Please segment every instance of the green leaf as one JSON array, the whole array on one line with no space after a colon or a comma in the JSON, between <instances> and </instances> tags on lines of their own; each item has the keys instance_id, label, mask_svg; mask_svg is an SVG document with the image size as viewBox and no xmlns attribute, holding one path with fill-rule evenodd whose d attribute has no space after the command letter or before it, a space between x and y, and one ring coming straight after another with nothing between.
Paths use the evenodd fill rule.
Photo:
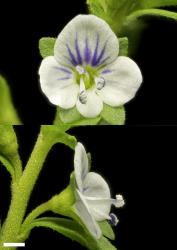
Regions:
<instances>
[{"instance_id":1,"label":"green leaf","mask_svg":"<svg viewBox=\"0 0 177 250\"><path fill-rule=\"evenodd\" d=\"M111 226L107 221L102 221L104 222L99 222L99 225L101 229L104 236L111 240L115 240L115 235Z\"/></svg>"},{"instance_id":2,"label":"green leaf","mask_svg":"<svg viewBox=\"0 0 177 250\"><path fill-rule=\"evenodd\" d=\"M89 7L91 13L98 15L98 16L103 15L104 11L106 14L108 7L105 0L87 0L87 3Z\"/></svg>"},{"instance_id":3,"label":"green leaf","mask_svg":"<svg viewBox=\"0 0 177 250\"><path fill-rule=\"evenodd\" d=\"M141 5L142 3L142 7L148 9L146 8L161 7L173 6L177 5L177 0L140 0L142 1Z\"/></svg>"},{"instance_id":4,"label":"green leaf","mask_svg":"<svg viewBox=\"0 0 177 250\"><path fill-rule=\"evenodd\" d=\"M101 237L100 241L99 239L98 242L98 250L116 250L117 248L116 247L112 245L110 241L104 237ZM92 248L91 250L93 250Z\"/></svg>"},{"instance_id":5,"label":"green leaf","mask_svg":"<svg viewBox=\"0 0 177 250\"><path fill-rule=\"evenodd\" d=\"M61 121L60 113L60 109L59 106L56 110L56 113L54 121L53 120L53 125L62 127L63 132L65 132L71 128L72 126L68 124L63 123L62 119Z\"/></svg>"},{"instance_id":6,"label":"green leaf","mask_svg":"<svg viewBox=\"0 0 177 250\"><path fill-rule=\"evenodd\" d=\"M7 82L0 74L0 124L5 124L20 125L21 123L16 111L13 105L13 104L9 87Z\"/></svg>"},{"instance_id":7,"label":"green leaf","mask_svg":"<svg viewBox=\"0 0 177 250\"><path fill-rule=\"evenodd\" d=\"M25 239L31 230L36 227L43 227L51 229L73 240L78 242L82 245L85 246L87 245L85 237L83 235L83 230L81 226L77 223L70 219L59 218L55 217L45 217L37 219L36 219L29 225L28 226L27 232L21 232L21 234L19 238L19 240L25 240Z\"/></svg>"},{"instance_id":8,"label":"green leaf","mask_svg":"<svg viewBox=\"0 0 177 250\"><path fill-rule=\"evenodd\" d=\"M0 160L5 167L12 176L13 177L19 178L20 177L22 173L22 169L21 162L18 152L18 145L16 135L12 126L10 125L0 125Z\"/></svg>"},{"instance_id":9,"label":"green leaf","mask_svg":"<svg viewBox=\"0 0 177 250\"><path fill-rule=\"evenodd\" d=\"M39 47L40 53L43 58L50 56L53 56L54 54L54 47L56 40L56 38L46 37L42 38L41 38L39 42Z\"/></svg>"},{"instance_id":10,"label":"green leaf","mask_svg":"<svg viewBox=\"0 0 177 250\"><path fill-rule=\"evenodd\" d=\"M83 126L96 125L100 122L101 118L100 116L96 117L97 118L92 118L88 119L83 117L77 110L75 106L74 108L68 110L64 110L60 108L57 108L57 113L54 124L56 125L60 125L66 127L67 130L73 127L79 126Z\"/></svg>"},{"instance_id":11,"label":"green leaf","mask_svg":"<svg viewBox=\"0 0 177 250\"><path fill-rule=\"evenodd\" d=\"M99 117L94 118L90 119L86 119L86 118L75 123L74 126L90 126L99 124L99 123L101 119L100 115Z\"/></svg>"},{"instance_id":12,"label":"green leaf","mask_svg":"<svg viewBox=\"0 0 177 250\"><path fill-rule=\"evenodd\" d=\"M126 37L122 37L124 38L119 38L119 47L120 45L119 52L119 56L128 56L128 38Z\"/></svg>"},{"instance_id":13,"label":"green leaf","mask_svg":"<svg viewBox=\"0 0 177 250\"><path fill-rule=\"evenodd\" d=\"M83 119L83 118L77 110L75 106L74 108L68 110L60 109L59 111L61 120L63 123L72 124L73 124L78 121L82 119Z\"/></svg>"},{"instance_id":14,"label":"green leaf","mask_svg":"<svg viewBox=\"0 0 177 250\"><path fill-rule=\"evenodd\" d=\"M170 19L177 21L177 13L165 10L157 9L148 9L144 10L141 10L134 12L129 16L127 18L127 23L135 22L137 20L143 17L148 16L160 17Z\"/></svg>"},{"instance_id":15,"label":"green leaf","mask_svg":"<svg viewBox=\"0 0 177 250\"><path fill-rule=\"evenodd\" d=\"M78 223L77 222L70 219L54 217L43 217L45 218L41 218L34 220L29 226L28 224L28 228L26 232L21 232L21 233L18 240L24 240L28 237L29 233L33 228L38 227L43 227L51 229L79 243L83 246L91 250L116 250L116 249L106 238L102 236L101 239L98 240L93 237L85 232L83 226Z\"/></svg>"},{"instance_id":16,"label":"green leaf","mask_svg":"<svg viewBox=\"0 0 177 250\"><path fill-rule=\"evenodd\" d=\"M125 108L121 106L122 107L116 107L116 108L109 106L105 104L104 103L104 108L101 114L102 118L107 122L112 125L124 125L125 123L125 116L126 118L125 112Z\"/></svg>"}]
</instances>

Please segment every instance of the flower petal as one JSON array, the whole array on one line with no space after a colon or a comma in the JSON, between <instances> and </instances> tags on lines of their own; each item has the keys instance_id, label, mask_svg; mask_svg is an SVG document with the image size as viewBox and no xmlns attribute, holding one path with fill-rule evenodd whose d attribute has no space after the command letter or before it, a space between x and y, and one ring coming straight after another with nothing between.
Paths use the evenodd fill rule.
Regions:
<instances>
[{"instance_id":1,"label":"flower petal","mask_svg":"<svg viewBox=\"0 0 177 250\"><path fill-rule=\"evenodd\" d=\"M67 68L62 66L57 62L53 56L51 56L44 59L41 64L39 71L41 88L44 93L48 98L52 104L59 106L65 109L68 109L74 107L76 103L78 95L79 90L79 86L78 85L73 83L73 76L71 71Z\"/></svg>"},{"instance_id":2,"label":"flower petal","mask_svg":"<svg viewBox=\"0 0 177 250\"><path fill-rule=\"evenodd\" d=\"M117 38L107 23L101 19L93 15L77 15L74 19L70 21L59 35L56 42L54 50L54 54L57 61L63 65L67 65L71 67L79 65L84 65L89 64L96 67L103 64L107 64L113 62L117 58L119 50L119 43Z\"/></svg>"},{"instance_id":3,"label":"flower petal","mask_svg":"<svg viewBox=\"0 0 177 250\"><path fill-rule=\"evenodd\" d=\"M87 99L86 103L81 103L81 100L78 99L76 106L81 115L87 118L94 118L98 116L101 112L103 108L103 103L100 97L96 94L94 90L89 90L85 93L87 93Z\"/></svg>"},{"instance_id":4,"label":"flower petal","mask_svg":"<svg viewBox=\"0 0 177 250\"><path fill-rule=\"evenodd\" d=\"M74 162L75 176L78 188L82 193L83 187L83 182L85 178L88 173L88 159L84 146L80 143L79 142L76 146L75 151Z\"/></svg>"},{"instance_id":5,"label":"flower petal","mask_svg":"<svg viewBox=\"0 0 177 250\"><path fill-rule=\"evenodd\" d=\"M105 80L105 85L101 90L97 90L97 94L102 98L103 102L104 102L109 105L115 107L120 106L128 102L129 101L134 97L142 82L142 75L140 70L136 63L128 57L120 56L115 62L110 65L108 65L103 71L102 69L101 75Z\"/></svg>"},{"instance_id":6,"label":"flower petal","mask_svg":"<svg viewBox=\"0 0 177 250\"><path fill-rule=\"evenodd\" d=\"M93 214L96 219L96 220L101 221L107 219L109 216L110 211L112 203L110 201L110 196L111 198L109 186L103 178L102 177L102 176L96 173L92 172L88 173L83 184L83 194L86 199L86 201L92 214Z\"/></svg>"},{"instance_id":7,"label":"flower petal","mask_svg":"<svg viewBox=\"0 0 177 250\"><path fill-rule=\"evenodd\" d=\"M94 217L92 215L86 202L85 201L84 197L77 189L76 191L76 201L75 206L77 213L83 222L86 226L87 228L94 237L98 239L101 237L102 233L100 228Z\"/></svg>"},{"instance_id":8,"label":"flower petal","mask_svg":"<svg viewBox=\"0 0 177 250\"><path fill-rule=\"evenodd\" d=\"M98 174L93 172L89 172L86 177L83 184L83 195L85 196L98 198L102 198L109 199L111 197L110 194L110 190L108 185L101 175Z\"/></svg>"},{"instance_id":9,"label":"flower petal","mask_svg":"<svg viewBox=\"0 0 177 250\"><path fill-rule=\"evenodd\" d=\"M95 219L95 220L100 222L103 221L107 220L111 220L110 214L109 216L110 209L109 208L109 212L105 211L105 210L104 206L103 208L100 206L98 206L98 203L95 207L94 204L92 205L86 201L90 211L92 214L92 215Z\"/></svg>"}]
</instances>

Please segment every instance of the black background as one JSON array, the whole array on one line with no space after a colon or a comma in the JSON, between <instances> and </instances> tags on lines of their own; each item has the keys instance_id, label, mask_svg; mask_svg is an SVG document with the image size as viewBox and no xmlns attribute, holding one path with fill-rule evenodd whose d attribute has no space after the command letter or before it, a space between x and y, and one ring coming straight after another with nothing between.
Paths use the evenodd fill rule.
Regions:
<instances>
[{"instance_id":1,"label":"black background","mask_svg":"<svg viewBox=\"0 0 177 250\"><path fill-rule=\"evenodd\" d=\"M172 214L174 207L175 175L176 157L175 146L176 138L176 127L151 127L130 126L126 127L102 127L78 128L71 131L86 147L92 154L94 171L101 173L110 184L113 195L120 193L124 195L126 202L125 208L116 211L121 223L116 228L116 240L115 244L120 250L141 249L161 249L161 245L167 243L167 235L172 229L170 224L174 219ZM38 39L48 36L56 37L60 31L71 18L80 13L87 13L84 0L70 1L52 1L32 4L28 1L24 3L14 2L1 5L0 26L0 71L8 80L11 87L15 104L26 126L16 128L20 144L20 153L25 164L34 144L35 139L39 130L38 124L51 124L56 108L49 104L45 97L41 94L37 73L41 60L38 50ZM176 109L177 103L176 93L177 24L171 21L156 19L147 19L150 25L143 33L141 42L138 52L134 58L142 70L144 78L144 82L136 98L127 106L127 125L177 125ZM50 153L33 194L28 211L35 207L63 189L68 183L70 173L73 169L73 152L64 145L57 145ZM33 231L30 238L26 243L26 250L38 248L61 249L84 249L77 244L49 230L40 228ZM6 214L9 201L10 192L8 188L10 178L4 169L0 166L0 207L3 220ZM171 238L166 249L170 249L169 245Z\"/></svg>"},{"instance_id":2,"label":"black background","mask_svg":"<svg viewBox=\"0 0 177 250\"><path fill-rule=\"evenodd\" d=\"M172 240L172 236L175 206L175 189L176 177L175 173L176 159L176 150L174 146L177 139L176 133L176 128L172 127L170 131L167 127L153 127L149 128L143 127L87 127L71 129L70 133L76 136L79 141L81 141L92 155L93 168L92 170L99 173L107 180L110 185L113 196L118 193L122 194L126 201L126 205L123 209L112 210L118 215L120 222L115 229L116 235L115 245L121 250L138 249L164 249L168 242L167 249ZM56 145L49 154L44 167L34 191L29 205L28 212L35 207L66 187L69 181L69 175L73 169L73 162L74 152L63 145ZM29 240L26 241L26 250L42 248L47 249L69 249L78 250L83 248L76 243L47 229L38 228L34 230L31 235ZM34 144L39 128L30 126L21 126L16 129L19 140L21 156L25 165ZM2 219L5 217L9 200L9 178L4 168L0 167L0 199Z\"/></svg>"},{"instance_id":3,"label":"black background","mask_svg":"<svg viewBox=\"0 0 177 250\"><path fill-rule=\"evenodd\" d=\"M16 106L24 123L27 124L51 124L55 113L55 107L48 103L47 99L41 93L38 80L38 70L41 60L38 49L38 42L41 37L51 36L56 37L69 20L80 13L87 13L87 9L84 0L70 1L51 1L44 3L37 3L33 4L29 1L22 4L17 2L9 4L9 3L1 5L0 26L1 35L0 44L0 71L8 80L10 84ZM133 59L137 62L141 69L144 77L144 82L136 98L126 106L127 112L127 124L157 125L168 124L177 124L176 105L177 107L176 92L176 88L177 78L176 74L177 42L177 22L151 18L146 18L150 25L143 33L138 52Z\"/></svg>"}]
</instances>

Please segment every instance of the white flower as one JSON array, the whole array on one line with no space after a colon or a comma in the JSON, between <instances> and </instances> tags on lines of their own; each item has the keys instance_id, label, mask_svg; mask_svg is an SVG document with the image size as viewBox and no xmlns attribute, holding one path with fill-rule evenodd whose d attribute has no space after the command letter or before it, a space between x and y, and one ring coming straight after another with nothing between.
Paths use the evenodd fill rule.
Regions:
<instances>
[{"instance_id":1,"label":"white flower","mask_svg":"<svg viewBox=\"0 0 177 250\"><path fill-rule=\"evenodd\" d=\"M76 192L76 201L75 206L77 214L79 215L83 222L87 227L90 232L94 237L98 239L101 237L102 233L98 223L100 221L109 220L115 226L118 222L116 215L110 214L111 204L118 208L124 206L124 201L122 195L117 195L115 199L111 199L110 190L108 185L102 177L98 174L93 172L89 172L89 165L87 155L85 150L82 144L78 143L75 149L75 156L74 161L75 175L77 187Z\"/></svg>"},{"instance_id":2,"label":"white flower","mask_svg":"<svg viewBox=\"0 0 177 250\"><path fill-rule=\"evenodd\" d=\"M87 118L93 118L99 115L103 108L103 102L113 107L117 107L126 103L132 99L135 95L142 82L142 75L136 63L129 58L122 56L118 57L119 51L119 42L116 36L105 21L93 15L78 15L70 22L66 26L57 38L54 50L54 56L49 56L43 60L39 70L40 80L42 90L52 104L56 105L64 109L69 109L76 106L81 115Z\"/></svg>"}]
</instances>

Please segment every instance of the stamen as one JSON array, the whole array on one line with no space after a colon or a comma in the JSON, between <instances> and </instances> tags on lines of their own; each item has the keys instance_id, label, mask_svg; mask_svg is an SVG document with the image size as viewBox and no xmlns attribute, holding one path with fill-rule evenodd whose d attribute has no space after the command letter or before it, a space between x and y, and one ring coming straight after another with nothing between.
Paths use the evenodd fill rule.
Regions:
<instances>
[{"instance_id":1,"label":"stamen","mask_svg":"<svg viewBox=\"0 0 177 250\"><path fill-rule=\"evenodd\" d=\"M82 104L86 104L87 102L87 96L86 91L82 91L84 92L81 92L79 96L79 100Z\"/></svg>"},{"instance_id":2,"label":"stamen","mask_svg":"<svg viewBox=\"0 0 177 250\"><path fill-rule=\"evenodd\" d=\"M82 66L78 65L76 67L77 72L81 75L85 74L86 73L84 68Z\"/></svg>"},{"instance_id":3,"label":"stamen","mask_svg":"<svg viewBox=\"0 0 177 250\"><path fill-rule=\"evenodd\" d=\"M84 82L82 78L80 80L80 89L79 100L82 104L86 104L87 102L87 92L86 91Z\"/></svg>"},{"instance_id":4,"label":"stamen","mask_svg":"<svg viewBox=\"0 0 177 250\"><path fill-rule=\"evenodd\" d=\"M112 213L110 215L110 220L109 221L111 225L116 226L117 225L119 221L116 215Z\"/></svg>"},{"instance_id":5,"label":"stamen","mask_svg":"<svg viewBox=\"0 0 177 250\"><path fill-rule=\"evenodd\" d=\"M115 205L114 203L115 207L119 208L124 206L125 204L125 202L122 195L116 195Z\"/></svg>"},{"instance_id":6,"label":"stamen","mask_svg":"<svg viewBox=\"0 0 177 250\"><path fill-rule=\"evenodd\" d=\"M96 78L96 85L98 90L100 90L104 88L106 83L105 79L102 77L98 77L100 78Z\"/></svg>"}]
</instances>

